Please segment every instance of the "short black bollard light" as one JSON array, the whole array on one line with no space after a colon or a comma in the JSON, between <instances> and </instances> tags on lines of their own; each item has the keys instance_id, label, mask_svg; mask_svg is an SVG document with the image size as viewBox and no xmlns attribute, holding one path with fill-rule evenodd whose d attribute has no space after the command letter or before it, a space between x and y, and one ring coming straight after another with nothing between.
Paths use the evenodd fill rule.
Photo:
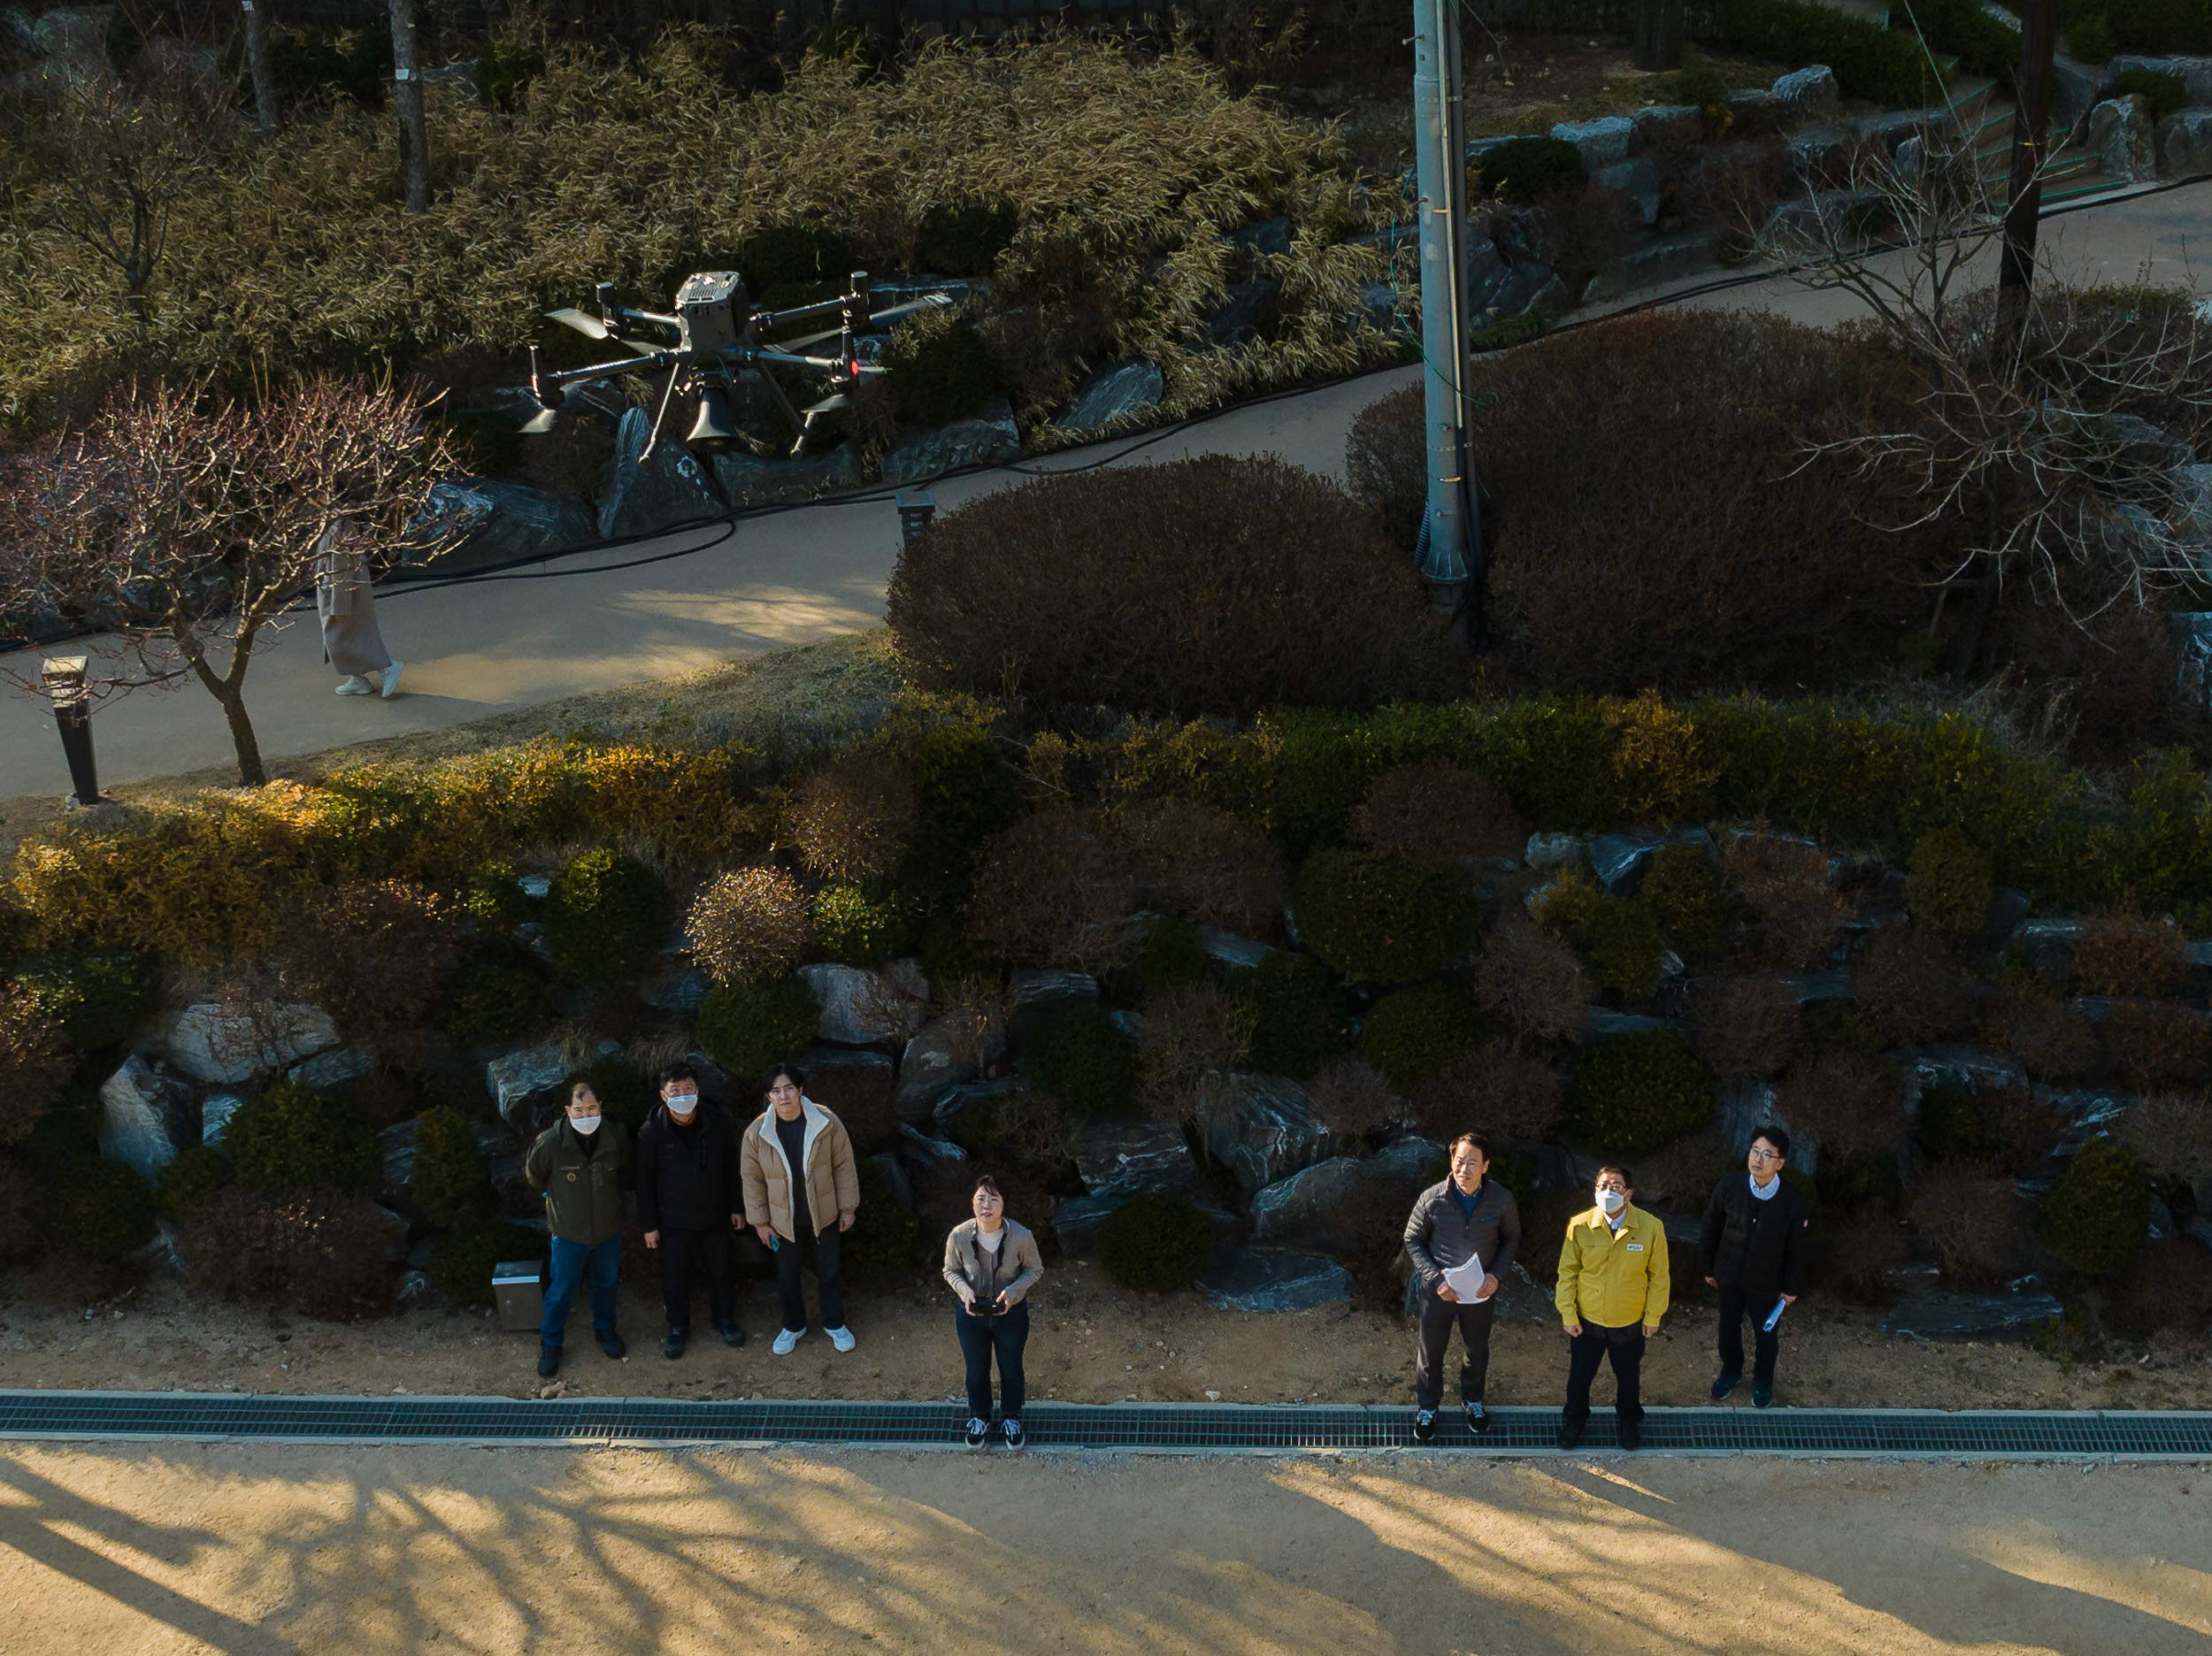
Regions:
<instances>
[{"instance_id":1,"label":"short black bollard light","mask_svg":"<svg viewBox=\"0 0 2212 1656\"><path fill-rule=\"evenodd\" d=\"M933 518L935 505L933 492L927 489L898 491L896 498L903 545L912 546L930 525Z\"/></svg>"},{"instance_id":2,"label":"short black bollard light","mask_svg":"<svg viewBox=\"0 0 2212 1656\"><path fill-rule=\"evenodd\" d=\"M41 675L47 689L71 775L74 803L87 807L100 804L90 723L91 698L85 683L88 659L84 656L45 657Z\"/></svg>"}]
</instances>

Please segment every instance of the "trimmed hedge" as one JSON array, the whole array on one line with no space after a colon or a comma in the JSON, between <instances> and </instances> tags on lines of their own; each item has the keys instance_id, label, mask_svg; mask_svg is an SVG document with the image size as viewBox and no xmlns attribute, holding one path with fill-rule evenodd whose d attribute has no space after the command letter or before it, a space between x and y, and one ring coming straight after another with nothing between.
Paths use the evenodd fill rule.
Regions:
<instances>
[{"instance_id":1,"label":"trimmed hedge","mask_svg":"<svg viewBox=\"0 0 2212 1656\"><path fill-rule=\"evenodd\" d=\"M667 932L671 896L660 878L634 856L604 847L575 858L555 876L544 906L545 935L564 980L577 985L607 984L636 975L652 963Z\"/></svg>"},{"instance_id":2,"label":"trimmed hedge","mask_svg":"<svg viewBox=\"0 0 2212 1656\"><path fill-rule=\"evenodd\" d=\"M527 968L465 961L457 968L447 994L442 1021L456 1040L472 1045L495 1045L525 1039L535 1032L547 1016L544 983Z\"/></svg>"},{"instance_id":3,"label":"trimmed hedge","mask_svg":"<svg viewBox=\"0 0 2212 1656\"><path fill-rule=\"evenodd\" d=\"M1649 911L1664 937L1692 963L1718 954L1726 946L1733 913L1703 846L1678 841L1661 847L1654 855L1637 897Z\"/></svg>"},{"instance_id":4,"label":"trimmed hedge","mask_svg":"<svg viewBox=\"0 0 2212 1656\"><path fill-rule=\"evenodd\" d=\"M1457 1055L1483 1043L1490 1032L1486 1021L1465 991L1441 980L1398 991L1379 999L1364 1018L1359 1039L1363 1052L1394 1088L1411 1089L1444 1069Z\"/></svg>"},{"instance_id":5,"label":"trimmed hedge","mask_svg":"<svg viewBox=\"0 0 2212 1656\"><path fill-rule=\"evenodd\" d=\"M2148 1235L2151 1192L2131 1146L2100 1140L2085 1146L2070 1161L2036 1213L2034 1228L2038 1238L2064 1262L2078 1270L2102 1274L2120 1269L2139 1253Z\"/></svg>"},{"instance_id":6,"label":"trimmed hedge","mask_svg":"<svg viewBox=\"0 0 2212 1656\"><path fill-rule=\"evenodd\" d=\"M570 1072L558 1087L558 1101L565 1109L572 1086L580 1084L590 1086L602 1105L603 1115L618 1123L634 1137L655 1100L653 1093L634 1068L622 1062L595 1062ZM761 1067L776 1061L771 1057Z\"/></svg>"},{"instance_id":7,"label":"trimmed hedge","mask_svg":"<svg viewBox=\"0 0 2212 1656\"><path fill-rule=\"evenodd\" d=\"M481 1211L490 1190L475 1132L465 1116L449 1107L424 1112L417 1120L411 1196L414 1206L434 1228L448 1229L463 1224Z\"/></svg>"},{"instance_id":8,"label":"trimmed hedge","mask_svg":"<svg viewBox=\"0 0 2212 1656\"><path fill-rule=\"evenodd\" d=\"M204 1201L231 1182L231 1169L220 1148L206 1145L187 1146L157 1176L153 1187L157 1215L177 1223L188 1222Z\"/></svg>"},{"instance_id":9,"label":"trimmed hedge","mask_svg":"<svg viewBox=\"0 0 2212 1656\"><path fill-rule=\"evenodd\" d=\"M1566 1097L1571 1131L1586 1146L1603 1155L1635 1156L1670 1144L1709 1124L1717 1114L1713 1076L1686 1039L1669 1030L1648 1030L1610 1035L1595 1041L1580 1057Z\"/></svg>"},{"instance_id":10,"label":"trimmed hedge","mask_svg":"<svg viewBox=\"0 0 2212 1656\"><path fill-rule=\"evenodd\" d=\"M61 951L27 961L13 972L12 979L78 1053L88 1053L124 1041L157 1009L160 1000L159 978L150 965L127 951Z\"/></svg>"},{"instance_id":11,"label":"trimmed hedge","mask_svg":"<svg viewBox=\"0 0 2212 1656\"><path fill-rule=\"evenodd\" d=\"M2212 55L2212 0L2105 0L2102 9L2116 46L2130 52L2182 55Z\"/></svg>"},{"instance_id":12,"label":"trimmed hedge","mask_svg":"<svg viewBox=\"0 0 2212 1656\"><path fill-rule=\"evenodd\" d=\"M694 1033L703 1053L718 1066L747 1084L772 1063L790 1060L816 1041L821 1008L805 979L794 976L768 979L736 979L713 985L702 1006Z\"/></svg>"},{"instance_id":13,"label":"trimmed hedge","mask_svg":"<svg viewBox=\"0 0 2212 1656\"><path fill-rule=\"evenodd\" d=\"M1373 983L1404 983L1431 977L1460 954L1475 933L1479 916L1474 902L1461 887L1395 853L1324 850L1310 857L1297 878L1295 905L1301 939L1314 954L1351 978Z\"/></svg>"},{"instance_id":14,"label":"trimmed hedge","mask_svg":"<svg viewBox=\"0 0 2212 1656\"><path fill-rule=\"evenodd\" d=\"M1347 1052L1350 1045L1352 1016L1348 1002L1321 963L1306 955L1275 950L1253 967L1241 969L1231 976L1230 989L1251 1006L1256 1016L1245 1061L1252 1071L1307 1081L1330 1059Z\"/></svg>"},{"instance_id":15,"label":"trimmed hedge","mask_svg":"<svg viewBox=\"0 0 2212 1656\"><path fill-rule=\"evenodd\" d=\"M897 900L858 886L833 884L822 886L813 897L812 915L818 948L827 959L858 967L871 967L907 953L913 944L913 930L910 920Z\"/></svg>"},{"instance_id":16,"label":"trimmed hedge","mask_svg":"<svg viewBox=\"0 0 2212 1656\"><path fill-rule=\"evenodd\" d=\"M1100 1226L1095 1247L1099 1262L1117 1286L1132 1292L1165 1292L1186 1287L1208 1265L1214 1242L1211 1221L1187 1199L1173 1192L1148 1192L1133 1195L1108 1215Z\"/></svg>"},{"instance_id":17,"label":"trimmed hedge","mask_svg":"<svg viewBox=\"0 0 2212 1656\"><path fill-rule=\"evenodd\" d=\"M1200 927L1178 916L1158 916L1147 921L1134 967L1147 995L1156 995L1197 981L1206 974L1207 958Z\"/></svg>"},{"instance_id":18,"label":"trimmed hedge","mask_svg":"<svg viewBox=\"0 0 2212 1656\"><path fill-rule=\"evenodd\" d=\"M1569 142L1543 135L1509 138L1487 149L1480 158L1480 174L1483 186L1503 199L1518 203L1534 203L1550 196L1586 188L1587 176L1580 149Z\"/></svg>"},{"instance_id":19,"label":"trimmed hedge","mask_svg":"<svg viewBox=\"0 0 2212 1656\"><path fill-rule=\"evenodd\" d=\"M1913 35L1801 0L1709 0L1693 17L1689 31L1698 41L1728 54L1784 63L1793 70L1818 63L1831 66L1845 96L1870 99L1897 108L1920 108L1932 101L1939 88L1928 84L1933 73Z\"/></svg>"},{"instance_id":20,"label":"trimmed hedge","mask_svg":"<svg viewBox=\"0 0 2212 1656\"><path fill-rule=\"evenodd\" d=\"M75 1157L45 1192L44 1226L47 1238L62 1254L104 1266L117 1266L155 1237L157 1210L154 1192L133 1169L119 1162L89 1155Z\"/></svg>"},{"instance_id":21,"label":"trimmed hedge","mask_svg":"<svg viewBox=\"0 0 2212 1656\"><path fill-rule=\"evenodd\" d=\"M222 1146L242 1187L273 1200L316 1189L364 1193L374 1190L383 1173L383 1154L374 1134L355 1108L342 1100L294 1082L283 1080L241 1104L227 1124Z\"/></svg>"},{"instance_id":22,"label":"trimmed hedge","mask_svg":"<svg viewBox=\"0 0 2212 1656\"><path fill-rule=\"evenodd\" d=\"M1140 1072L1136 1044L1096 1007L1077 1007L1058 1014L1032 1038L1022 1057L1023 1070L1041 1091L1053 1096L1073 1115L1087 1116L1110 1116L1126 1113L1133 1101Z\"/></svg>"}]
</instances>

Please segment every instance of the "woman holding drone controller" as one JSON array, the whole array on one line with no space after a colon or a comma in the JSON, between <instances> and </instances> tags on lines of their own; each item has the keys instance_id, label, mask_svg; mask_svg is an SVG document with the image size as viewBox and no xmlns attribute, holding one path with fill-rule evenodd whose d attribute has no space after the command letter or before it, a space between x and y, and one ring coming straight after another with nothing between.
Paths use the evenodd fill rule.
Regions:
<instances>
[{"instance_id":1,"label":"woman holding drone controller","mask_svg":"<svg viewBox=\"0 0 2212 1656\"><path fill-rule=\"evenodd\" d=\"M974 1217L956 1226L947 1238L943 1276L961 1301L955 1314L956 1330L966 1364L966 1386L971 1414L966 1430L967 1445L979 1449L990 1437L992 1414L991 1364L995 1353L1000 1376L1003 1439L1009 1447L1019 1448L1025 1440L1021 1415L1026 1395L1023 1356L1029 1329L1026 1292L1042 1275L1042 1260L1032 1232L1005 1216L1003 1197L994 1179L987 1174L978 1179L971 1200Z\"/></svg>"}]
</instances>

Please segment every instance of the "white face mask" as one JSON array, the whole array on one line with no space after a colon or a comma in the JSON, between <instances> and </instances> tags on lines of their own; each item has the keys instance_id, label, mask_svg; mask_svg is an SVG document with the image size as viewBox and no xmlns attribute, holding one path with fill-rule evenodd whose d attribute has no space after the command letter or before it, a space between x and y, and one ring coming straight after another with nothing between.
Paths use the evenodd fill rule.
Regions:
<instances>
[{"instance_id":1,"label":"white face mask","mask_svg":"<svg viewBox=\"0 0 2212 1656\"><path fill-rule=\"evenodd\" d=\"M689 1116L695 1109L698 1102L696 1094L676 1093L669 1095L666 1100L668 1107L672 1113L680 1116Z\"/></svg>"},{"instance_id":2,"label":"white face mask","mask_svg":"<svg viewBox=\"0 0 2212 1656\"><path fill-rule=\"evenodd\" d=\"M570 1120L576 1131L586 1136L595 1134L599 1129L602 1118L598 1114L584 1116L571 1116Z\"/></svg>"},{"instance_id":3,"label":"white face mask","mask_svg":"<svg viewBox=\"0 0 2212 1656\"><path fill-rule=\"evenodd\" d=\"M1627 1196L1619 1191L1608 1190L1599 1193L1599 1202L1604 1212L1609 1215L1619 1213L1627 1204Z\"/></svg>"}]
</instances>

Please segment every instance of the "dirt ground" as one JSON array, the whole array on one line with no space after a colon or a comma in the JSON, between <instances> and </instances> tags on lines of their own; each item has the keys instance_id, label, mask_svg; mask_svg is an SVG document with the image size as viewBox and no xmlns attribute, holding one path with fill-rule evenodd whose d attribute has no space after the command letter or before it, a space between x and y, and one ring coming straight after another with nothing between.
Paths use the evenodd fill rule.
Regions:
<instances>
[{"instance_id":1,"label":"dirt ground","mask_svg":"<svg viewBox=\"0 0 2212 1656\"><path fill-rule=\"evenodd\" d=\"M174 1280L151 1280L119 1302L87 1307L55 1278L32 1274L5 1277L0 1298L0 1387L537 1396L535 1334L502 1332L480 1312L404 1311L390 1319L343 1325L317 1322L190 1297ZM1141 1298L1111 1288L1094 1264L1056 1264L1035 1292L1026 1370L1033 1396L1093 1404L1127 1399L1411 1403L1413 1334L1398 1319L1340 1303L1289 1315L1218 1312L1192 1292ZM680 1361L664 1360L659 1291L625 1282L620 1322L630 1353L612 1363L594 1345L581 1299L571 1315L562 1394L928 1399L956 1396L962 1375L947 1291L929 1278L898 1292L850 1296L848 1316L860 1346L841 1357L817 1330L787 1358L767 1350L779 1319L771 1285L753 1283L740 1307L749 1343L733 1351L711 1335L703 1305L694 1315L695 1342ZM1778 1377L1778 1403L1813 1407L2212 1408L2212 1361L2201 1342L2153 1349L2147 1361L2066 1367L2023 1346L1930 1345L1881 1333L1871 1314L1810 1301L1792 1314ZM1520 1280L1494 1332L1488 1399L1502 1405L1555 1405L1563 1395L1565 1349L1545 1294ZM1645 1400L1658 1405L1704 1404L1715 1366L1712 1311L1686 1306L1671 1315L1644 1361ZM1609 1375L1601 1375L1595 1397L1609 1399Z\"/></svg>"},{"instance_id":2,"label":"dirt ground","mask_svg":"<svg viewBox=\"0 0 2212 1656\"><path fill-rule=\"evenodd\" d=\"M933 1652L975 1649L1056 1656L1377 1652L1543 1656L1595 1651L1749 1656L2201 1652L2212 1629L2212 1470L2187 1465L2096 1467L1663 1459L1503 1463L1442 1457L1169 1458L1143 1456L349 1448L244 1445L103 1448L14 1445L0 1459L0 1644L4 1652Z\"/></svg>"}]
</instances>

